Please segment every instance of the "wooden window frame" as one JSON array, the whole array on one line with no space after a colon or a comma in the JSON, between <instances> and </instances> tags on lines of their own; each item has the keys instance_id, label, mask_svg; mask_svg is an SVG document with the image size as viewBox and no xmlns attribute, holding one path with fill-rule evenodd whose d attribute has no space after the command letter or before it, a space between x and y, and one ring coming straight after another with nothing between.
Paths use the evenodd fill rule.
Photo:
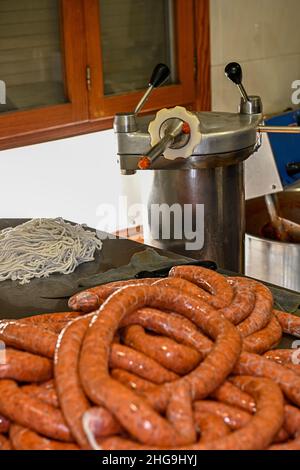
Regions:
<instances>
[{"instance_id":1,"label":"wooden window frame","mask_svg":"<svg viewBox=\"0 0 300 470\"><path fill-rule=\"evenodd\" d=\"M162 87L156 90L150 98L143 111L147 112L155 110L161 107L169 107L174 106L179 103L184 104L192 103L195 99L194 60L194 43L193 0L175 0L175 18L176 40L175 48L176 52L177 62L178 84ZM102 62L101 41L101 32L99 6L98 0L87 0L85 3L85 12L87 39L88 63L91 69L91 74L92 86L89 93L90 109L90 120L110 118L114 115L116 111L121 112L133 111L145 91L145 90L110 96L104 96L104 91L103 76L101 68L97 66L98 61ZM100 30L100 34L96 41L93 31Z\"/></svg>"},{"instance_id":2,"label":"wooden window frame","mask_svg":"<svg viewBox=\"0 0 300 470\"><path fill-rule=\"evenodd\" d=\"M29 110L10 112L0 115L0 150L23 146L112 128L113 117L116 112L132 111L142 95L143 91L132 92L127 94L111 96L104 96L101 62L101 46L99 6L98 0L61 0L61 15L64 27L62 29L63 52L65 57L66 96L70 99L68 103ZM209 30L209 0L175 0L176 44L178 75L178 83L155 90L142 112L147 114L163 107L171 107L179 104L195 110L209 110L211 105ZM87 88L86 73L87 67L91 69L91 87Z\"/></svg>"},{"instance_id":3,"label":"wooden window frame","mask_svg":"<svg viewBox=\"0 0 300 470\"><path fill-rule=\"evenodd\" d=\"M82 92L86 86L85 68L86 58L86 51L84 39L84 23L82 17L82 0L71 0L72 8L70 8L70 0L62 0L61 5L61 16L64 26L62 29L63 52L65 57L65 65L64 69L65 77L66 94L69 100L69 103L26 110L8 112L4 114L0 114L0 149L13 147L48 140L51 135L55 136L58 129L63 128L73 123L80 123L88 121L88 113L87 94Z\"/></svg>"}]
</instances>

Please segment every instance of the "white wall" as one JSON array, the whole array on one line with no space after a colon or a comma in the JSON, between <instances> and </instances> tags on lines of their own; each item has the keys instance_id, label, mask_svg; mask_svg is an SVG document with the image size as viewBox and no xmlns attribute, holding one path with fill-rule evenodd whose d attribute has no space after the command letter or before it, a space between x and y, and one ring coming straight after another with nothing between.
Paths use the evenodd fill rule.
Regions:
<instances>
[{"instance_id":1,"label":"white wall","mask_svg":"<svg viewBox=\"0 0 300 470\"><path fill-rule=\"evenodd\" d=\"M101 204L111 204L118 206L119 196L125 193L129 196L129 203L139 201L138 176L121 177L116 160L115 140L112 130L68 139L0 152L0 217L52 217L61 216L74 221L88 224L92 227L114 229L113 225L108 227L97 213ZM238 90L223 76L224 65L230 60L240 60L244 68L245 85L250 94L260 94L263 98L266 112L278 112L291 105L290 99L292 81L300 78L300 42L298 38L300 7L300 0L211 0L212 74L213 108L219 110L236 111L239 100ZM133 222L124 220L119 223L119 229Z\"/></svg>"},{"instance_id":2,"label":"white wall","mask_svg":"<svg viewBox=\"0 0 300 470\"><path fill-rule=\"evenodd\" d=\"M213 110L222 111L236 111L240 96L236 87L228 80L224 78L224 66L231 61L239 61L243 67L245 87L248 93L262 96L265 113L274 113L281 112L292 105L291 100L292 91L290 86L294 80L300 79L300 42L298 36L300 12L300 0L210 0L211 12L212 79Z\"/></svg>"},{"instance_id":3,"label":"white wall","mask_svg":"<svg viewBox=\"0 0 300 470\"><path fill-rule=\"evenodd\" d=\"M121 176L117 162L115 137L112 130L30 146L0 152L0 173L1 177L0 192L0 218L53 217L61 216L72 221L88 224L93 227L114 230L114 221L102 220L99 211L100 206L104 204L111 204L117 207L120 195L125 193L130 196L129 201L136 201L138 197L134 176ZM127 227L127 222L119 222L119 228Z\"/></svg>"}]
</instances>

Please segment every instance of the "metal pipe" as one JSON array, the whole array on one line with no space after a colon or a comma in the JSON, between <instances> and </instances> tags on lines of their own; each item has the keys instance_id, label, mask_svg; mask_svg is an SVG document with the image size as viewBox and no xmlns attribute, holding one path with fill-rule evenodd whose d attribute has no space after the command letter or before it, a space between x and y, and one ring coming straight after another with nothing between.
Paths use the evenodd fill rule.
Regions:
<instances>
[{"instance_id":1,"label":"metal pipe","mask_svg":"<svg viewBox=\"0 0 300 470\"><path fill-rule=\"evenodd\" d=\"M258 126L258 131L262 133L278 133L295 134L299 134L300 132L300 126L265 126L261 125L263 126Z\"/></svg>"},{"instance_id":2,"label":"metal pipe","mask_svg":"<svg viewBox=\"0 0 300 470\"><path fill-rule=\"evenodd\" d=\"M159 158L170 145L172 145L176 137L182 132L183 122L179 120L179 123L175 122L178 120L174 120L175 124L157 144L144 156L141 158L148 158L152 164Z\"/></svg>"}]
</instances>

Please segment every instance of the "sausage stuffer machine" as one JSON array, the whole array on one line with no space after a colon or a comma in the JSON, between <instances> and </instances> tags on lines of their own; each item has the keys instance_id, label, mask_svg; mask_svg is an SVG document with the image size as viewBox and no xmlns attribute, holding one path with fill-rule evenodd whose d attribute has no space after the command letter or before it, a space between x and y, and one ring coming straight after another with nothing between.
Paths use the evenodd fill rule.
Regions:
<instances>
[{"instance_id":1,"label":"sausage stuffer machine","mask_svg":"<svg viewBox=\"0 0 300 470\"><path fill-rule=\"evenodd\" d=\"M229 63L225 70L226 76L239 88L241 95L239 113L209 112L191 112L182 107L160 110L155 116L137 117L140 111L153 89L161 85L169 77L169 68L160 63L154 71L147 91L134 112L117 114L114 121L114 129L117 136L119 161L122 174L129 175L133 174L138 170L150 170L153 177L147 200L147 220L144 226L144 237L147 244L190 256L195 259L209 259L215 261L220 267L237 272L244 272L245 207L243 162L260 148L263 132L299 132L299 128L267 128L263 125L262 102L259 96L248 96L242 84L242 69L238 63ZM160 206L175 208L174 204L183 210L181 221L169 212L168 225L170 229L170 236L166 236L163 217L153 217L152 208ZM204 231L204 244L199 247L191 242L192 231ZM193 229L186 233L185 207L191 208ZM197 205L204 207L204 219L199 227Z\"/></svg>"}]
</instances>

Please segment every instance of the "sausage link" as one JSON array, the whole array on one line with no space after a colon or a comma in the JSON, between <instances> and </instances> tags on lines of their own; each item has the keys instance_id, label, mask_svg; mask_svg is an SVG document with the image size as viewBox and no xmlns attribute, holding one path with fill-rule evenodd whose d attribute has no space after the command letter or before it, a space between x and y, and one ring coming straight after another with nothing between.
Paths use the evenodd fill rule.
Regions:
<instances>
[{"instance_id":1,"label":"sausage link","mask_svg":"<svg viewBox=\"0 0 300 470\"><path fill-rule=\"evenodd\" d=\"M72 438L60 411L23 392L15 382L7 380L0 380L0 413L12 421L25 427L28 427L37 432L51 438L66 441L72 441Z\"/></svg>"},{"instance_id":2,"label":"sausage link","mask_svg":"<svg viewBox=\"0 0 300 470\"><path fill-rule=\"evenodd\" d=\"M5 417L0 415L0 434L6 434L9 430L10 425L10 421L6 418Z\"/></svg>"},{"instance_id":3,"label":"sausage link","mask_svg":"<svg viewBox=\"0 0 300 470\"><path fill-rule=\"evenodd\" d=\"M196 266L175 266L170 270L169 275L171 277L179 277L187 280L195 284L211 294L209 299L206 295L203 300L204 300L217 309L221 309L229 306L233 300L234 294L233 288L230 286L225 277L214 271Z\"/></svg>"},{"instance_id":4,"label":"sausage link","mask_svg":"<svg viewBox=\"0 0 300 470\"><path fill-rule=\"evenodd\" d=\"M275 350L272 350L265 352L264 356L265 358L273 360L278 363L284 365L291 363L292 363L292 356L294 352L295 354L295 349L279 349Z\"/></svg>"},{"instance_id":5,"label":"sausage link","mask_svg":"<svg viewBox=\"0 0 300 470\"><path fill-rule=\"evenodd\" d=\"M257 406L257 412L244 427L228 435L214 441L203 443L200 442L192 445L179 447L175 446L167 450L259 450L264 449L269 446L282 427L284 414L282 394L278 386L269 380L250 377L238 377L234 379L234 384L238 385L242 390L249 394L255 399ZM112 437L102 441L101 446L101 450L159 450L163 448L156 447L145 444L140 444L131 440L118 437Z\"/></svg>"},{"instance_id":6,"label":"sausage link","mask_svg":"<svg viewBox=\"0 0 300 470\"><path fill-rule=\"evenodd\" d=\"M124 369L146 379L158 384L161 384L166 382L170 382L178 378L178 375L168 370L164 367L160 365L160 363L152 359L144 354L122 345L116 344L112 344L109 362L109 366L112 368Z\"/></svg>"},{"instance_id":7,"label":"sausage link","mask_svg":"<svg viewBox=\"0 0 300 470\"><path fill-rule=\"evenodd\" d=\"M284 312L278 310L274 310L274 314L279 322L282 328L284 333L300 338L300 317L295 315Z\"/></svg>"},{"instance_id":8,"label":"sausage link","mask_svg":"<svg viewBox=\"0 0 300 470\"><path fill-rule=\"evenodd\" d=\"M166 417L180 437L182 442L187 444L196 442L197 436L193 413L191 392L189 384L185 382L178 382L174 389L169 401L166 413Z\"/></svg>"},{"instance_id":9,"label":"sausage link","mask_svg":"<svg viewBox=\"0 0 300 470\"><path fill-rule=\"evenodd\" d=\"M177 341L178 342L196 349L203 359L212 349L212 341L202 334L194 323L186 318L172 312L165 312L152 308L143 308L125 316L121 322L120 327L129 326L135 324L161 335L166 336Z\"/></svg>"},{"instance_id":10,"label":"sausage link","mask_svg":"<svg viewBox=\"0 0 300 470\"><path fill-rule=\"evenodd\" d=\"M4 435L0 434L0 451L11 450L12 450L12 447L10 441Z\"/></svg>"},{"instance_id":11,"label":"sausage link","mask_svg":"<svg viewBox=\"0 0 300 470\"><path fill-rule=\"evenodd\" d=\"M254 308L256 298L254 290L254 286L251 284L245 284L245 282L241 282L240 279L233 278L229 278L228 283L233 286L234 292L234 297L232 303L228 306L220 310L220 313L226 317L229 321L235 325L237 325L247 318L250 315Z\"/></svg>"},{"instance_id":12,"label":"sausage link","mask_svg":"<svg viewBox=\"0 0 300 470\"><path fill-rule=\"evenodd\" d=\"M162 278L155 282L155 285L159 285L163 287L169 287L180 291L190 296L194 296L209 303L211 299L211 295L203 289L194 283L190 281L180 277L168 277L166 278Z\"/></svg>"},{"instance_id":13,"label":"sausage link","mask_svg":"<svg viewBox=\"0 0 300 470\"><path fill-rule=\"evenodd\" d=\"M50 331L45 330L40 326L14 321L7 321L3 322L0 322L0 340L4 342L8 346L14 347L20 349L49 358L53 358L55 346L57 339L57 335Z\"/></svg>"},{"instance_id":14,"label":"sausage link","mask_svg":"<svg viewBox=\"0 0 300 470\"><path fill-rule=\"evenodd\" d=\"M222 418L216 415L203 412L199 413L196 410L195 415L195 421L199 429L201 435L200 442L201 444L217 440L229 434L230 434L230 429L225 423Z\"/></svg>"},{"instance_id":15,"label":"sausage link","mask_svg":"<svg viewBox=\"0 0 300 470\"><path fill-rule=\"evenodd\" d=\"M290 405L285 405L285 414L284 427L290 436L295 436L299 434L300 434L300 409Z\"/></svg>"},{"instance_id":16,"label":"sausage link","mask_svg":"<svg viewBox=\"0 0 300 470\"><path fill-rule=\"evenodd\" d=\"M91 319L91 315L76 319L65 328L61 333L58 340L55 355L55 364L54 369L57 392L61 408L66 421L77 443L83 448L89 448L89 444L82 426L82 417L90 408L90 404L85 395L82 389L78 373L78 364L81 344Z\"/></svg>"},{"instance_id":17,"label":"sausage link","mask_svg":"<svg viewBox=\"0 0 300 470\"><path fill-rule=\"evenodd\" d=\"M244 339L243 343L243 347L246 351L258 354L262 354L272 348L278 345L282 338L282 329L277 319L273 316L267 326L259 331L253 333Z\"/></svg>"},{"instance_id":18,"label":"sausage link","mask_svg":"<svg viewBox=\"0 0 300 470\"><path fill-rule=\"evenodd\" d=\"M0 364L0 379L11 379L23 382L41 382L50 379L53 375L53 370L52 361L44 357L25 352L7 348L5 351L5 364Z\"/></svg>"},{"instance_id":19,"label":"sausage link","mask_svg":"<svg viewBox=\"0 0 300 470\"><path fill-rule=\"evenodd\" d=\"M208 412L216 416L224 422L230 429L234 430L238 430L242 428L247 425L251 418L252 410L250 410L251 414L248 413L239 409L234 406L229 405L211 401L200 401L195 403L195 412L199 415ZM274 442L282 442L287 440L288 436L287 432L282 428L275 437ZM244 395L248 396L247 394Z\"/></svg>"},{"instance_id":20,"label":"sausage link","mask_svg":"<svg viewBox=\"0 0 300 470\"><path fill-rule=\"evenodd\" d=\"M273 440L273 444L285 443L286 442L289 440L289 435L285 429L283 427L277 434L274 438Z\"/></svg>"},{"instance_id":21,"label":"sausage link","mask_svg":"<svg viewBox=\"0 0 300 470\"><path fill-rule=\"evenodd\" d=\"M251 396L242 391L237 387L230 382L226 381L210 396L222 403L236 407L246 411L253 414L256 410L256 406L255 402Z\"/></svg>"},{"instance_id":22,"label":"sausage link","mask_svg":"<svg viewBox=\"0 0 300 470\"><path fill-rule=\"evenodd\" d=\"M42 327L42 328L50 331L58 335L62 329L66 326L68 322L72 321L83 314L79 312L57 312L59 313L40 314L18 320L19 323L29 324Z\"/></svg>"},{"instance_id":23,"label":"sausage link","mask_svg":"<svg viewBox=\"0 0 300 470\"><path fill-rule=\"evenodd\" d=\"M262 329L267 326L270 321L272 317L273 301L273 297L271 291L267 287L262 284L255 281L250 280L242 278L237 278L240 282L246 285L253 285L255 290L256 299L253 311L251 313L248 318L247 318L237 326L237 328L243 338L245 338L250 335Z\"/></svg>"},{"instance_id":24,"label":"sausage link","mask_svg":"<svg viewBox=\"0 0 300 470\"><path fill-rule=\"evenodd\" d=\"M152 336L148 335L142 327L138 325L133 325L126 328L123 333L123 340L125 344L143 353L153 359L158 361L162 366L180 375L184 375L188 373L192 370L199 364L201 357L196 350L181 344L181 345L169 338Z\"/></svg>"},{"instance_id":25,"label":"sausage link","mask_svg":"<svg viewBox=\"0 0 300 470\"><path fill-rule=\"evenodd\" d=\"M119 369L111 369L111 376L119 382L139 394L143 394L143 393L155 388L157 386L153 382L143 379L125 370Z\"/></svg>"},{"instance_id":26,"label":"sausage link","mask_svg":"<svg viewBox=\"0 0 300 470\"><path fill-rule=\"evenodd\" d=\"M153 278L145 279L133 279L125 281L117 281L97 286L83 291L74 295L69 299L68 306L72 310L88 313L96 311L109 296L121 288L125 287L129 285L152 285L157 279Z\"/></svg>"},{"instance_id":27,"label":"sausage link","mask_svg":"<svg viewBox=\"0 0 300 470\"><path fill-rule=\"evenodd\" d=\"M278 384L286 396L294 403L300 407L300 377L286 367L279 364L277 364L270 360L252 353L242 353L234 369L234 373L238 375L246 374L258 377L266 377Z\"/></svg>"},{"instance_id":28,"label":"sausage link","mask_svg":"<svg viewBox=\"0 0 300 470\"><path fill-rule=\"evenodd\" d=\"M93 407L86 411L82 419L86 424L93 435L97 438L101 438L110 436L118 434L121 434L122 430L121 426L108 410L102 407Z\"/></svg>"},{"instance_id":29,"label":"sausage link","mask_svg":"<svg viewBox=\"0 0 300 470\"><path fill-rule=\"evenodd\" d=\"M62 450L79 450L79 448L76 444L56 441L55 440L51 440L41 436L35 432L29 429L16 424L12 424L10 431L10 438L12 443L15 450L53 450L57 451Z\"/></svg>"},{"instance_id":30,"label":"sausage link","mask_svg":"<svg viewBox=\"0 0 300 470\"><path fill-rule=\"evenodd\" d=\"M200 401L195 401L194 406L195 412L198 414L204 413L208 413L219 417L223 419L224 423L232 430L237 430L243 428L248 424L251 419L251 415L247 412L233 406L218 402L209 400L204 400Z\"/></svg>"},{"instance_id":31,"label":"sausage link","mask_svg":"<svg viewBox=\"0 0 300 470\"><path fill-rule=\"evenodd\" d=\"M172 310L189 318L203 329L204 333L217 339L212 351L207 357L192 373L177 381L157 387L160 391L158 400L168 403L174 385L182 380L190 384L193 398L203 394L208 395L221 384L231 371L240 354L241 346L241 340L234 326L224 319L212 308L202 301L185 295L172 289L155 286L137 286L123 288L110 297L95 315L85 336L82 347L80 361L80 375L83 386L87 395L93 402L106 408L114 415L125 429L144 443L170 445L182 442L181 438L171 425L152 408L150 404L111 378L108 373L108 359L109 349L120 323L125 315L145 306ZM139 414L135 412L138 408Z\"/></svg>"},{"instance_id":32,"label":"sausage link","mask_svg":"<svg viewBox=\"0 0 300 470\"><path fill-rule=\"evenodd\" d=\"M270 446L268 450L275 451L291 451L300 450L300 436L298 436L293 440L289 441L283 444L277 444Z\"/></svg>"},{"instance_id":33,"label":"sausage link","mask_svg":"<svg viewBox=\"0 0 300 470\"><path fill-rule=\"evenodd\" d=\"M297 359L298 361L300 357L299 352L300 350L290 349L286 350L277 350L267 351L264 355L264 357L273 361L279 364L281 364L290 369L295 373L300 376L300 361L298 364L294 364L293 361L293 354L297 353Z\"/></svg>"},{"instance_id":34,"label":"sausage link","mask_svg":"<svg viewBox=\"0 0 300 470\"><path fill-rule=\"evenodd\" d=\"M52 388L39 385L26 385L22 387L22 391L40 400L45 403L54 407L55 408L59 408L59 404L56 390L53 386Z\"/></svg>"}]
</instances>

